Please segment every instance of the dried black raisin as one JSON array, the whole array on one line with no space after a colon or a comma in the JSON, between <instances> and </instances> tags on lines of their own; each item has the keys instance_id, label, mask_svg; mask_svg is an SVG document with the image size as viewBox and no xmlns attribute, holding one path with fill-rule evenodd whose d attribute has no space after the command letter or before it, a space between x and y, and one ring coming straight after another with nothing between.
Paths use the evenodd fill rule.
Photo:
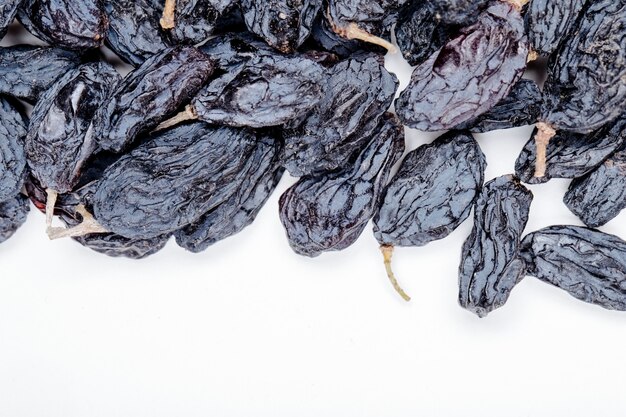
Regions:
<instances>
[{"instance_id":1,"label":"dried black raisin","mask_svg":"<svg viewBox=\"0 0 626 417\"><path fill-rule=\"evenodd\" d=\"M486 183L476 203L474 217L474 226L470 235L463 245L459 275L459 302L461 306L483 317L506 302L513 288L526 274L525 264L519 253L521 236L526 225L533 194L514 177L510 175L499 177Z\"/></svg>"},{"instance_id":2,"label":"dried black raisin","mask_svg":"<svg viewBox=\"0 0 626 417\"><path fill-rule=\"evenodd\" d=\"M408 126L422 130L434 131L452 128L486 112L504 98L524 72L528 50L522 17L517 9L508 3L497 2L481 14L477 23L464 28L439 51L434 54L414 70L409 86L405 89L395 103L398 116Z\"/></svg>"},{"instance_id":3,"label":"dried black raisin","mask_svg":"<svg viewBox=\"0 0 626 417\"><path fill-rule=\"evenodd\" d=\"M522 253L528 268L528 274L564 290L574 297L586 302L598 305L608 309L619 310L626 310L626 242L615 236L587 228L574 226L552 226L527 235L522 242Z\"/></svg>"}]
</instances>

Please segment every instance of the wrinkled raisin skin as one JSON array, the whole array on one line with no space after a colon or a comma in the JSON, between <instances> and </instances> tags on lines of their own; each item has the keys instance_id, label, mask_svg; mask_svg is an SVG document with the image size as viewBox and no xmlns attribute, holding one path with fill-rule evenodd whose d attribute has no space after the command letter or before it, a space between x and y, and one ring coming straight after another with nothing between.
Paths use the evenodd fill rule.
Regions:
<instances>
[{"instance_id":1,"label":"wrinkled raisin skin","mask_svg":"<svg viewBox=\"0 0 626 417\"><path fill-rule=\"evenodd\" d=\"M147 60L138 68L127 75L97 111L92 122L92 134L102 149L117 152L121 152L134 142L140 134L150 131L173 114L183 105L189 102L202 87L212 74L214 65L207 55L193 47L179 46L167 49Z\"/></svg>"},{"instance_id":2,"label":"wrinkled raisin skin","mask_svg":"<svg viewBox=\"0 0 626 417\"><path fill-rule=\"evenodd\" d=\"M379 243L384 245L403 246L422 246L432 241L444 238L457 228L469 215L483 183L486 160L478 144L468 132L450 132L430 144L421 146L407 155L397 173L386 188L382 203L374 219L374 234Z\"/></svg>"},{"instance_id":3,"label":"wrinkled raisin skin","mask_svg":"<svg viewBox=\"0 0 626 417\"><path fill-rule=\"evenodd\" d=\"M474 224L472 231L462 248L461 262L459 270L459 302L461 306L481 317L505 304L514 286L525 276L525 264L519 253L521 236L526 225L533 196L531 192L518 182L518 178L509 175L496 178L486 183L475 205Z\"/></svg>"},{"instance_id":4,"label":"wrinkled raisin skin","mask_svg":"<svg viewBox=\"0 0 626 417\"><path fill-rule=\"evenodd\" d=\"M506 96L525 70L528 47L520 12L508 3L497 2L480 15L477 23L464 28L439 51L430 56L426 61L414 70L409 86L405 89L395 103L396 110L403 123L410 127L427 131L433 131L450 129L486 112Z\"/></svg>"},{"instance_id":5,"label":"wrinkled raisin skin","mask_svg":"<svg viewBox=\"0 0 626 417\"><path fill-rule=\"evenodd\" d=\"M586 302L598 305L607 309L626 311L626 242L615 236L591 229L575 226L552 226L527 235L522 242L522 254L528 267L528 274L564 290L574 297Z\"/></svg>"},{"instance_id":6,"label":"wrinkled raisin skin","mask_svg":"<svg viewBox=\"0 0 626 417\"><path fill-rule=\"evenodd\" d=\"M121 78L114 68L106 63L99 62L83 65L63 76L44 93L33 110L25 147L28 164L31 172L45 187L60 192L69 192L77 182L83 165L95 150L97 145L93 139L86 137L87 130L97 109Z\"/></svg>"},{"instance_id":7,"label":"wrinkled raisin skin","mask_svg":"<svg viewBox=\"0 0 626 417\"><path fill-rule=\"evenodd\" d=\"M544 111L541 119L557 130L565 130L580 133L589 133L603 126L623 114L626 109L626 78L621 67L626 60L626 2L611 0L598 0L591 3L571 36L556 53L549 67L549 75L544 87Z\"/></svg>"},{"instance_id":8,"label":"wrinkled raisin skin","mask_svg":"<svg viewBox=\"0 0 626 417\"><path fill-rule=\"evenodd\" d=\"M326 251L341 250L351 245L360 235L375 212L380 200L383 187L387 181L392 166L402 155L404 148L404 139L403 128L393 115L386 115L372 134L369 143L359 155L348 162L346 169L316 176L304 176L280 197L280 218L285 230L291 247L296 253L311 257L317 256Z\"/></svg>"}]
</instances>

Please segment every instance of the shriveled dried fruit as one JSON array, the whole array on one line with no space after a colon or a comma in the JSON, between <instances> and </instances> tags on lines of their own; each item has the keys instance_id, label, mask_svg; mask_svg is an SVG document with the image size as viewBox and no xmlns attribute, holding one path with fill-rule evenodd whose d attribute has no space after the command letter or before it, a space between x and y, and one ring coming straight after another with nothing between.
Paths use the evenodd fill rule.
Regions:
<instances>
[{"instance_id":1,"label":"shriveled dried fruit","mask_svg":"<svg viewBox=\"0 0 626 417\"><path fill-rule=\"evenodd\" d=\"M326 13L326 17L333 31L346 39L356 39L375 44L383 47L394 52L395 48L389 41L390 37L391 27L396 19L397 13L406 0L383 0L375 2L368 0L328 0L328 7Z\"/></svg>"},{"instance_id":2,"label":"shriveled dried fruit","mask_svg":"<svg viewBox=\"0 0 626 417\"><path fill-rule=\"evenodd\" d=\"M18 9L23 0L3 0L0 4L0 39L2 39L6 33L9 25L13 22L17 14Z\"/></svg>"},{"instance_id":3,"label":"shriveled dried fruit","mask_svg":"<svg viewBox=\"0 0 626 417\"><path fill-rule=\"evenodd\" d=\"M298 126L286 129L284 134L285 146L283 161L286 168L293 176L301 176L333 170L346 165L345 161L362 149L370 132L376 128L380 116L389 108L398 85L397 78L386 70L378 57L371 55L360 55L341 62L331 69L328 85L324 87L326 95L312 114Z\"/></svg>"},{"instance_id":4,"label":"shriveled dried fruit","mask_svg":"<svg viewBox=\"0 0 626 417\"><path fill-rule=\"evenodd\" d=\"M201 90L192 103L193 108L199 119L211 123L232 126L264 127L281 125L304 116L311 112L325 94L326 70L315 62L302 56L284 56L276 54L261 54L248 62L238 70L233 70L214 80Z\"/></svg>"},{"instance_id":5,"label":"shriveled dried fruit","mask_svg":"<svg viewBox=\"0 0 626 417\"><path fill-rule=\"evenodd\" d=\"M514 85L510 93L487 112L456 127L456 129L466 129L474 133L481 133L501 129L506 129L535 124L541 112L542 95L536 83L531 80L523 79Z\"/></svg>"},{"instance_id":6,"label":"shriveled dried fruit","mask_svg":"<svg viewBox=\"0 0 626 417\"><path fill-rule=\"evenodd\" d=\"M98 0L83 0L79 1L69 0L24 0L18 12L18 16L22 24L34 35L44 41L55 46L76 50L83 50L100 47L103 43L107 33L109 23L102 2Z\"/></svg>"},{"instance_id":7,"label":"shriveled dried fruit","mask_svg":"<svg viewBox=\"0 0 626 417\"><path fill-rule=\"evenodd\" d=\"M599 227L616 217L626 206L626 151L622 150L612 155L594 170L585 176L574 180L564 197L565 205L589 227Z\"/></svg>"},{"instance_id":8,"label":"shriveled dried fruit","mask_svg":"<svg viewBox=\"0 0 626 417\"><path fill-rule=\"evenodd\" d=\"M591 134L578 134L564 131L558 132L548 143L546 152L545 173L540 177L535 177L535 167L537 159L535 140L531 138L526 144L516 161L515 168L516 173L525 183L536 184L546 182L552 178L578 178L590 172L599 165L614 152L623 146L626 139L626 118L620 118L614 123ZM537 135L537 129L534 130L533 137Z\"/></svg>"},{"instance_id":9,"label":"shriveled dried fruit","mask_svg":"<svg viewBox=\"0 0 626 417\"><path fill-rule=\"evenodd\" d=\"M291 53L301 46L310 35L313 23L321 8L322 0L241 0L240 4L247 27L253 33L264 39L268 44L284 53Z\"/></svg>"},{"instance_id":10,"label":"shriveled dried fruit","mask_svg":"<svg viewBox=\"0 0 626 417\"><path fill-rule=\"evenodd\" d=\"M522 17L517 9L508 3L497 2L481 14L477 23L464 28L439 51L434 54L414 70L409 85L396 101L396 110L403 123L413 128L430 131L449 129L483 114L505 97L524 72L528 50Z\"/></svg>"},{"instance_id":11,"label":"shriveled dried fruit","mask_svg":"<svg viewBox=\"0 0 626 417\"><path fill-rule=\"evenodd\" d=\"M575 26L577 20L587 1L588 0L531 0L527 14L528 30L530 45L533 51L542 56L549 56L556 50L559 45L569 34Z\"/></svg>"},{"instance_id":12,"label":"shriveled dried fruit","mask_svg":"<svg viewBox=\"0 0 626 417\"><path fill-rule=\"evenodd\" d=\"M601 127L626 112L626 79L623 68L626 61L626 1L598 0L590 3L574 33L557 53L549 69L549 75L544 88L544 113L541 119L556 130L566 130L581 133L588 133Z\"/></svg>"},{"instance_id":13,"label":"shriveled dried fruit","mask_svg":"<svg viewBox=\"0 0 626 417\"><path fill-rule=\"evenodd\" d=\"M514 176L506 175L495 179L486 183L476 203L474 217L474 226L470 235L463 245L459 275L459 302L461 306L483 317L506 302L513 288L524 276L526 271L525 264L519 253L521 236L526 225L533 196Z\"/></svg>"},{"instance_id":14,"label":"shriveled dried fruit","mask_svg":"<svg viewBox=\"0 0 626 417\"><path fill-rule=\"evenodd\" d=\"M404 137L402 127L393 115L386 115L372 136L368 145L358 157L347 162L345 170L314 176L303 177L280 197L280 216L292 249L299 254L313 257L327 251L344 249L356 241L374 214L392 166L401 157L404 147Z\"/></svg>"},{"instance_id":15,"label":"shriveled dried fruit","mask_svg":"<svg viewBox=\"0 0 626 417\"><path fill-rule=\"evenodd\" d=\"M0 203L0 243L1 243L9 239L26 220L30 207L28 198L20 194L19 194Z\"/></svg>"},{"instance_id":16,"label":"shriveled dried fruit","mask_svg":"<svg viewBox=\"0 0 626 417\"><path fill-rule=\"evenodd\" d=\"M176 232L175 237L178 245L192 252L200 252L205 250L211 245L235 234L251 224L278 184L284 172L283 168L279 166L279 151L275 143L265 143L261 141L259 147L259 151L252 156L246 168L247 172L242 174L242 182L238 188L231 197L204 215L197 221ZM266 142L272 139L265 139Z\"/></svg>"},{"instance_id":17,"label":"shriveled dried fruit","mask_svg":"<svg viewBox=\"0 0 626 417\"><path fill-rule=\"evenodd\" d=\"M397 43L404 57L410 65L415 66L422 64L425 60L440 49L461 28L457 25L448 23L444 20L446 15L440 7L440 2L433 0L407 2L399 14L395 30ZM467 21L465 25L472 24L478 18L478 12L473 20Z\"/></svg>"},{"instance_id":18,"label":"shriveled dried fruit","mask_svg":"<svg viewBox=\"0 0 626 417\"><path fill-rule=\"evenodd\" d=\"M354 40L347 39L339 35L332 30L328 21L321 13L314 23L308 43L315 49L322 49L337 55L342 58L347 58L356 53L361 53L365 51L382 54L386 53L386 49L382 47L369 43L354 39Z\"/></svg>"},{"instance_id":19,"label":"shriveled dried fruit","mask_svg":"<svg viewBox=\"0 0 626 417\"><path fill-rule=\"evenodd\" d=\"M562 289L580 300L614 310L626 310L626 242L615 236L587 228L574 226L552 226L530 234L522 241L522 254L528 268L528 274Z\"/></svg>"},{"instance_id":20,"label":"shriveled dried fruit","mask_svg":"<svg viewBox=\"0 0 626 417\"><path fill-rule=\"evenodd\" d=\"M114 68L107 63L97 62L83 65L65 74L43 94L33 110L25 145L27 160L31 172L45 187L62 193L70 191L76 183L84 164L98 146L92 138L85 137L92 118L97 109L121 78Z\"/></svg>"},{"instance_id":21,"label":"shriveled dried fruit","mask_svg":"<svg viewBox=\"0 0 626 417\"><path fill-rule=\"evenodd\" d=\"M80 57L77 53L57 48L26 45L17 45L9 47L0 47L0 93L9 95L32 102L36 101L41 93L48 88L62 75L78 66L80 62Z\"/></svg>"},{"instance_id":22,"label":"shriveled dried fruit","mask_svg":"<svg viewBox=\"0 0 626 417\"><path fill-rule=\"evenodd\" d=\"M218 69L225 72L229 72L237 69L252 59L258 56L259 53L268 53L274 51L271 47L248 32L241 33L228 33L214 38L208 41L203 45L199 49L211 57Z\"/></svg>"},{"instance_id":23,"label":"shriveled dried fruit","mask_svg":"<svg viewBox=\"0 0 626 417\"><path fill-rule=\"evenodd\" d=\"M92 210L91 201L98 184L98 179L101 175L104 168L116 160L120 156L111 154L100 154L94 158L86 168L85 174L81 176L79 185L69 193L59 195L54 210L54 214L59 216L67 226L72 227L79 225L83 220L81 213ZM129 239L113 233L94 233L72 238L79 243L95 251L113 257L124 257L132 259L141 259L151 255L162 249L169 239L170 234L147 239ZM32 202L41 211L46 213L47 200L48 196L46 190L33 177L29 177L26 182L25 187Z\"/></svg>"},{"instance_id":24,"label":"shriveled dried fruit","mask_svg":"<svg viewBox=\"0 0 626 417\"><path fill-rule=\"evenodd\" d=\"M178 46L163 51L149 59L138 68L127 75L98 110L93 119L91 133L102 149L119 152L129 146L142 133L149 131L172 115L183 105L189 102L211 76L214 66L208 56L194 47Z\"/></svg>"},{"instance_id":25,"label":"shriveled dried fruit","mask_svg":"<svg viewBox=\"0 0 626 417\"><path fill-rule=\"evenodd\" d=\"M162 22L163 29L167 30L174 41L180 43L195 44L200 43L212 35L216 27L219 18L235 4L236 0L175 0L175 5L172 22L168 20L171 16L165 12Z\"/></svg>"},{"instance_id":26,"label":"shriveled dried fruit","mask_svg":"<svg viewBox=\"0 0 626 417\"><path fill-rule=\"evenodd\" d=\"M172 234L166 234L150 238L142 239L138 239L126 238L114 233L94 233L72 238L76 241L87 248L111 257L123 257L133 259L142 259L152 255L164 248ZM91 201L98 185L98 181L94 181L73 192L80 205L74 206L74 212L70 214L62 213L61 217L64 223L69 227L73 227L78 225L84 220L80 213L83 206L87 210L92 210Z\"/></svg>"},{"instance_id":27,"label":"shriveled dried fruit","mask_svg":"<svg viewBox=\"0 0 626 417\"><path fill-rule=\"evenodd\" d=\"M396 246L422 246L432 241L444 238L458 227L468 216L482 186L486 164L485 157L478 144L470 134L461 132L450 132L430 144L421 146L407 155L397 173L386 188L382 203L374 219L374 235L380 244Z\"/></svg>"},{"instance_id":28,"label":"shriveled dried fruit","mask_svg":"<svg viewBox=\"0 0 626 417\"><path fill-rule=\"evenodd\" d=\"M137 66L141 65L145 60L167 48L168 44L165 34L161 32L158 21L162 8L159 0L115 0L113 1L105 1L104 5L109 21L106 43L115 53L128 63Z\"/></svg>"},{"instance_id":29,"label":"shriveled dried fruit","mask_svg":"<svg viewBox=\"0 0 626 417\"><path fill-rule=\"evenodd\" d=\"M149 141L126 154L105 171L93 199L94 214L96 219L106 230L130 238L149 238L172 232L196 221L203 215L229 198L239 187L242 181L241 174L252 155L258 151L256 133L247 130L227 128L214 128L200 121L162 132Z\"/></svg>"},{"instance_id":30,"label":"shriveled dried fruit","mask_svg":"<svg viewBox=\"0 0 626 417\"><path fill-rule=\"evenodd\" d=\"M24 150L24 139L26 135L26 119L16 107L8 100L0 96L0 202L14 197L20 190L22 186L25 174L26 166L26 160Z\"/></svg>"}]
</instances>

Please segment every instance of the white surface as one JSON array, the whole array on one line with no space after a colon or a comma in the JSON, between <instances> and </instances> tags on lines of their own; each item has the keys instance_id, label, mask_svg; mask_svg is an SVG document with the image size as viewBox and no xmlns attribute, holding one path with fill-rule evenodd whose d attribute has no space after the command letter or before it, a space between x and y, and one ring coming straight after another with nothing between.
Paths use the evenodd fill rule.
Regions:
<instances>
[{"instance_id":1,"label":"white surface","mask_svg":"<svg viewBox=\"0 0 626 417\"><path fill-rule=\"evenodd\" d=\"M405 304L393 291L386 278L378 248L369 227L357 243L345 251L310 259L295 256L288 246L277 215L278 196L294 181L287 176L253 225L238 235L218 244L198 256L182 251L172 241L162 252L142 262L107 258L69 241L48 241L44 233L44 216L32 210L26 225L8 242L0 246L0 416L77 416L247 416L479 416L483 417L560 416L623 416L626 409L624 392L626 315L579 302L561 291L528 277L515 289L507 305L481 320L457 306L457 269L462 243L472 226L469 220L447 239L416 249L398 249L394 258L395 272L414 301ZM488 160L487 179L512 172L515 159L530 134L530 127L477 136ZM580 224L561 202L567 181L552 181L547 185L531 187L536 196L527 231L558 223ZM438 136L410 131L407 138L410 150ZM602 229L626 237L625 213ZM392 58L389 68L398 70L405 86L409 73Z\"/></svg>"}]
</instances>

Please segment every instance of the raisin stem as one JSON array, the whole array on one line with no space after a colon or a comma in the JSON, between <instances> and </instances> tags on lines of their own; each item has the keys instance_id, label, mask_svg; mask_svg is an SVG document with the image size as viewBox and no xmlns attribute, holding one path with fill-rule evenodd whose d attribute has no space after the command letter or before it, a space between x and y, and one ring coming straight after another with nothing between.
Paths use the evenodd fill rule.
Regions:
<instances>
[{"instance_id":1,"label":"raisin stem","mask_svg":"<svg viewBox=\"0 0 626 417\"><path fill-rule=\"evenodd\" d=\"M512 6L521 11L524 5L530 1L531 0L505 0L503 1L512 5Z\"/></svg>"},{"instance_id":2,"label":"raisin stem","mask_svg":"<svg viewBox=\"0 0 626 417\"><path fill-rule=\"evenodd\" d=\"M166 30L169 29L173 29L175 26L175 16L176 0L165 0L165 3L162 17L160 20L160 24L162 28Z\"/></svg>"},{"instance_id":3,"label":"raisin stem","mask_svg":"<svg viewBox=\"0 0 626 417\"><path fill-rule=\"evenodd\" d=\"M393 44L379 37L375 36L360 28L356 23L352 22L343 27L334 22L328 10L327 17L333 31L344 38L351 40L359 40L377 45L387 49L389 53L396 53L397 49Z\"/></svg>"},{"instance_id":4,"label":"raisin stem","mask_svg":"<svg viewBox=\"0 0 626 417\"><path fill-rule=\"evenodd\" d=\"M385 268L389 279L396 292L407 302L411 300L411 299L401 287L398 282L392 270L391 263L394 247L391 245L381 245L380 249L383 255Z\"/></svg>"},{"instance_id":5,"label":"raisin stem","mask_svg":"<svg viewBox=\"0 0 626 417\"><path fill-rule=\"evenodd\" d=\"M54 210L58 195L58 192L49 188L45 190L47 195L46 204L46 224L47 228L51 228L53 218Z\"/></svg>"},{"instance_id":6,"label":"raisin stem","mask_svg":"<svg viewBox=\"0 0 626 417\"><path fill-rule=\"evenodd\" d=\"M70 228L52 227L48 227L47 233L51 241L52 240L68 237L78 237L94 233L109 233L109 231L99 224L95 219L92 214L88 212L84 205L81 204L76 207L76 212L82 216L82 223Z\"/></svg>"},{"instance_id":7,"label":"raisin stem","mask_svg":"<svg viewBox=\"0 0 626 417\"><path fill-rule=\"evenodd\" d=\"M198 116L193 105L188 104L183 111L177 114L171 118L158 125L153 131L158 131L166 129L172 127L185 121L198 119Z\"/></svg>"},{"instance_id":8,"label":"raisin stem","mask_svg":"<svg viewBox=\"0 0 626 417\"><path fill-rule=\"evenodd\" d=\"M538 131L535 136L536 152L535 177L540 178L545 176L546 171L547 149L550 139L556 135L556 131L546 123L540 122L536 125Z\"/></svg>"},{"instance_id":9,"label":"raisin stem","mask_svg":"<svg viewBox=\"0 0 626 417\"><path fill-rule=\"evenodd\" d=\"M527 57L527 62L530 62L535 61L539 58L539 54L535 51L534 50L530 50Z\"/></svg>"}]
</instances>

